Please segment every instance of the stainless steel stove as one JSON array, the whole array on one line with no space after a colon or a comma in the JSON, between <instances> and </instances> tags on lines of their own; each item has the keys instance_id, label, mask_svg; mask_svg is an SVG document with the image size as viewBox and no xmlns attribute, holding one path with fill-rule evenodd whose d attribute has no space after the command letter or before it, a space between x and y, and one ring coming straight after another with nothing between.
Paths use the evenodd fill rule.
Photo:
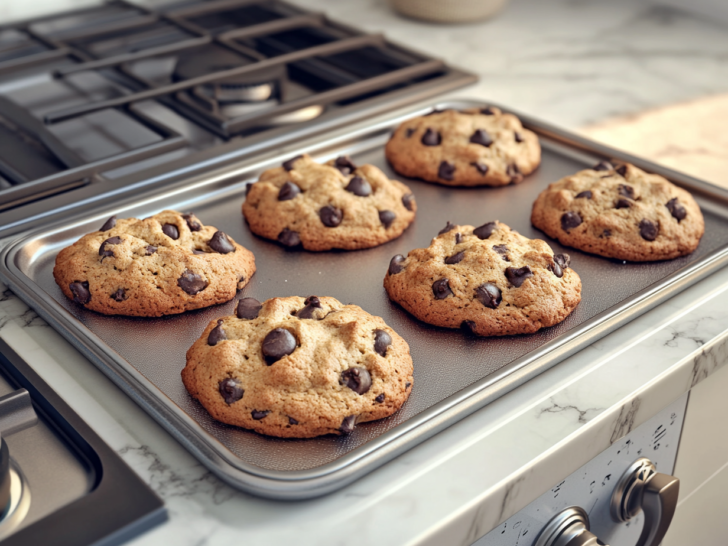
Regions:
<instances>
[{"instance_id":1,"label":"stainless steel stove","mask_svg":"<svg viewBox=\"0 0 728 546\"><path fill-rule=\"evenodd\" d=\"M0 27L0 239L67 215L70 210L91 209L192 172L229 162L420 100L475 81L471 75L393 43L379 35L366 34L277 0L219 0L168 3L155 9L118 1L87 9Z\"/></svg>"}]
</instances>

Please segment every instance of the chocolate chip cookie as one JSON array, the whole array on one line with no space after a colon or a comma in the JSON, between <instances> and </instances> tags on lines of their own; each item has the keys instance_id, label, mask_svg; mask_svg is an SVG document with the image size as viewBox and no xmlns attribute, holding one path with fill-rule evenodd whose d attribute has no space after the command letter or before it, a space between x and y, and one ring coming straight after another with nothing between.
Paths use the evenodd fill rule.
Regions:
<instances>
[{"instance_id":1,"label":"chocolate chip cookie","mask_svg":"<svg viewBox=\"0 0 728 546\"><path fill-rule=\"evenodd\" d=\"M218 421L278 437L307 438L328 434L350 434L358 423L389 417L400 408L411 392L413 367L408 344L379 317L372 316L356 305L344 305L334 298L310 296L274 298L261 303L252 298L240 299L234 315L212 321L187 353L187 363L181 374L186 389Z\"/></svg>"},{"instance_id":2,"label":"chocolate chip cookie","mask_svg":"<svg viewBox=\"0 0 728 546\"><path fill-rule=\"evenodd\" d=\"M256 270L254 257L252 253L212 226L206 226L192 214L185 214L167 210L143 220L133 218L117 220L113 216L97 231L84 236L72 245L61 250L56 259L53 274L58 285L66 296L84 307L104 314L155 317L183 312L229 301L250 279Z\"/></svg>"},{"instance_id":3,"label":"chocolate chip cookie","mask_svg":"<svg viewBox=\"0 0 728 546\"><path fill-rule=\"evenodd\" d=\"M386 146L386 156L396 171L404 176L421 178L428 181L453 186L500 186L520 182L540 165L541 151L539 141L534 133L522 127L520 120L515 115L504 113L494 106L478 109L434 111L430 114L405 121L396 130Z\"/></svg>"},{"instance_id":4,"label":"chocolate chip cookie","mask_svg":"<svg viewBox=\"0 0 728 546\"><path fill-rule=\"evenodd\" d=\"M319 164L306 154L284 162L283 166L265 171L257 182L249 188L243 208L243 213L252 231L261 236L275 240L287 247L303 246L306 250L319 251L334 249L352 250L374 247L399 237L414 219L416 211L415 199L408 187L400 182L388 179L381 170L372 165L357 166L347 157L340 157L325 164Z\"/></svg>"},{"instance_id":5,"label":"chocolate chip cookie","mask_svg":"<svg viewBox=\"0 0 728 546\"><path fill-rule=\"evenodd\" d=\"M570 257L566 254L554 254L548 244L540 240L531 240L513 231L505 224L496 221L477 226L447 224L432 241L429 247L412 250L407 257L398 254L392 258L384 280L384 286L390 298L419 319L433 325L452 328L460 327L480 336L494 336L532 333L563 321L581 300L581 279L570 267Z\"/></svg>"},{"instance_id":6,"label":"chocolate chip cookie","mask_svg":"<svg viewBox=\"0 0 728 546\"><path fill-rule=\"evenodd\" d=\"M531 220L533 225L565 245L602 256L632 261L650 261L670 259L689 254L696 249L704 232L704 220L698 205L688 192L674 185L661 176L645 172L631 164L614 164L604 161L592 168L584 170L553 183L541 193L533 205Z\"/></svg>"}]
</instances>

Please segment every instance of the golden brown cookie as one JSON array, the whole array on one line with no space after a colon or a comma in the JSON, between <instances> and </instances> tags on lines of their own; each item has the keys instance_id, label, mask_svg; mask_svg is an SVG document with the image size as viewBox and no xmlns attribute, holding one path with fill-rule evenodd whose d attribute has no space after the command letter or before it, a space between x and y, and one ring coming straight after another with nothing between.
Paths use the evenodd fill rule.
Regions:
<instances>
[{"instance_id":1,"label":"golden brown cookie","mask_svg":"<svg viewBox=\"0 0 728 546\"><path fill-rule=\"evenodd\" d=\"M402 175L453 186L499 186L520 182L540 164L541 151L538 138L535 133L523 128L519 119L515 115L503 113L495 106L479 109L437 111L405 121L396 130L386 146L386 156L396 171Z\"/></svg>"},{"instance_id":2,"label":"golden brown cookie","mask_svg":"<svg viewBox=\"0 0 728 546\"><path fill-rule=\"evenodd\" d=\"M565 254L554 254L548 244L540 240L531 240L513 231L506 225L496 221L478 227L448 224L428 247L410 251L407 257L398 254L392 258L383 283L389 297L419 319L433 325L452 328L462 327L480 336L492 336L533 333L544 327L552 326L564 320L581 300L581 279L570 267L570 257Z\"/></svg>"},{"instance_id":3,"label":"golden brown cookie","mask_svg":"<svg viewBox=\"0 0 728 546\"><path fill-rule=\"evenodd\" d=\"M143 220L133 218L117 220L115 216L109 219L100 230L84 236L72 245L61 250L57 257L53 274L64 295L87 308L104 314L155 317L183 312L229 301L250 279L256 270L254 257L252 253L212 226L205 226L193 215L167 210Z\"/></svg>"},{"instance_id":4,"label":"golden brown cookie","mask_svg":"<svg viewBox=\"0 0 728 546\"><path fill-rule=\"evenodd\" d=\"M326 164L319 164L305 154L287 161L282 166L265 171L257 182L250 187L243 208L243 213L252 231L261 236L275 240L288 247L303 246L306 250L321 251L335 249L353 250L374 247L399 237L415 218L416 205L413 195L407 186L395 180L389 180L380 169L372 165L355 166L348 157L341 157Z\"/></svg>"},{"instance_id":5,"label":"golden brown cookie","mask_svg":"<svg viewBox=\"0 0 728 546\"><path fill-rule=\"evenodd\" d=\"M187 352L187 364L181 375L187 391L218 421L278 437L307 438L328 434L350 434L356 424L388 417L400 408L411 392L413 367L408 344L379 317L372 316L356 305L344 305L334 298L312 296L306 299L299 297L273 298L261 303L250 297L239 301L235 315L211 321L201 336Z\"/></svg>"},{"instance_id":6,"label":"golden brown cookie","mask_svg":"<svg viewBox=\"0 0 728 546\"><path fill-rule=\"evenodd\" d=\"M649 261L670 259L689 254L696 249L704 232L704 220L698 205L688 192L658 175L647 173L630 164L613 165L608 162L601 162L593 168L584 170L553 183L539 195L533 206L531 218L532 224L565 245L602 256L633 261Z\"/></svg>"}]
</instances>

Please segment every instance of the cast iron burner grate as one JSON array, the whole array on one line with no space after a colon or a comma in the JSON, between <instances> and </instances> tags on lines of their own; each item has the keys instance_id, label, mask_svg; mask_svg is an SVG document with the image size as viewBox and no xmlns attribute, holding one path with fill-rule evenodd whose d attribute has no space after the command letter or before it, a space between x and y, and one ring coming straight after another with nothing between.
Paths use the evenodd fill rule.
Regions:
<instances>
[{"instance_id":1,"label":"cast iron burner grate","mask_svg":"<svg viewBox=\"0 0 728 546\"><path fill-rule=\"evenodd\" d=\"M54 209L71 208L166 179L164 175L152 177L149 173L157 167L172 172L242 156L286 140L293 140L335 125L337 119L353 120L402 103L408 95L416 101L473 81L475 77L386 40L381 34L367 34L277 0L214 0L147 8L119 0L108 4L0 27L0 227L0 238L12 227L53 213Z\"/></svg>"}]
</instances>

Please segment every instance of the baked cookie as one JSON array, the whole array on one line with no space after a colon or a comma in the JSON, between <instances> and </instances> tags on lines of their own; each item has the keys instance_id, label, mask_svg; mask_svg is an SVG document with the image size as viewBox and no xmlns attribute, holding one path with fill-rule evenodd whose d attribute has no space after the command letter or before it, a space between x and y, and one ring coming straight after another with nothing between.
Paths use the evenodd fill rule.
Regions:
<instances>
[{"instance_id":1,"label":"baked cookie","mask_svg":"<svg viewBox=\"0 0 728 546\"><path fill-rule=\"evenodd\" d=\"M532 132L523 128L519 119L515 115L503 113L495 106L479 109L433 111L432 113L405 121L395 131L386 146L386 156L396 171L404 176L421 178L428 181L453 186L500 186L520 182L540 165L541 151L538 137Z\"/></svg>"},{"instance_id":2,"label":"baked cookie","mask_svg":"<svg viewBox=\"0 0 728 546\"><path fill-rule=\"evenodd\" d=\"M533 225L561 243L585 251L607 257L633 261L649 261L670 259L689 254L696 249L704 232L704 220L698 205L688 192L674 185L661 176L647 173L630 164L613 165L608 162L601 162L593 168L584 170L553 183L539 195L533 206L531 220Z\"/></svg>"},{"instance_id":3,"label":"baked cookie","mask_svg":"<svg viewBox=\"0 0 728 546\"><path fill-rule=\"evenodd\" d=\"M252 298L240 299L235 315L211 321L201 336L187 352L187 363L182 372L182 379L188 391L216 420L276 437L307 438L328 434L350 434L357 423L389 417L400 408L411 392L413 367L408 344L379 317L372 316L356 305L344 305L334 298L312 296L305 299L300 297L273 298L261 303Z\"/></svg>"},{"instance_id":4,"label":"baked cookie","mask_svg":"<svg viewBox=\"0 0 728 546\"><path fill-rule=\"evenodd\" d=\"M72 245L61 250L56 259L53 274L64 295L87 308L104 314L155 317L183 312L229 301L249 280L256 270L254 257L252 253L212 226L205 226L193 215L167 210L143 220L133 218L117 220L115 216L109 219L100 230L86 235Z\"/></svg>"},{"instance_id":5,"label":"baked cookie","mask_svg":"<svg viewBox=\"0 0 728 546\"><path fill-rule=\"evenodd\" d=\"M374 247L399 237L415 218L416 205L413 195L407 186L397 181L388 179L381 170L372 165L355 166L348 157L343 156L324 164L319 164L306 155L301 155L284 162L283 166L265 171L257 182L249 188L243 208L243 213L252 231L261 236L278 241L287 248L302 245L306 250L321 251L335 249L353 250Z\"/></svg>"},{"instance_id":6,"label":"baked cookie","mask_svg":"<svg viewBox=\"0 0 728 546\"><path fill-rule=\"evenodd\" d=\"M452 328L461 327L481 336L494 336L532 333L563 321L581 300L581 279L570 267L570 257L566 254L554 254L548 244L540 240L531 240L513 231L506 225L496 221L478 227L448 224L428 247L410 251L407 257L398 254L392 258L383 284L390 298L419 319L433 325Z\"/></svg>"}]
</instances>

